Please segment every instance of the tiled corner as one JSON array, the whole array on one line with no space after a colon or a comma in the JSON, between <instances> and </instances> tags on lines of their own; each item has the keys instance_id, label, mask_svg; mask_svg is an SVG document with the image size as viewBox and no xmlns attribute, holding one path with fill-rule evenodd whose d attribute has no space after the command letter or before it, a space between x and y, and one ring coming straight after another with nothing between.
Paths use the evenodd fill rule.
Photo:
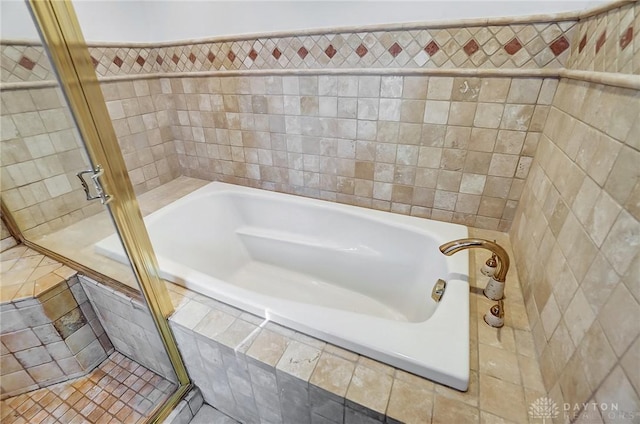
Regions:
<instances>
[{"instance_id":1,"label":"tiled corner","mask_svg":"<svg viewBox=\"0 0 640 424\"><path fill-rule=\"evenodd\" d=\"M106 285L95 281L83 275L79 275L79 281L88 298L88 302L95 312L96 320L103 327L106 334L116 350L170 381L177 381L171 363L146 305L140 299L138 293L135 299L131 293L126 293L121 289L117 290Z\"/></svg>"},{"instance_id":2,"label":"tiled corner","mask_svg":"<svg viewBox=\"0 0 640 424\"><path fill-rule=\"evenodd\" d=\"M3 422L19 424L40 422L89 423L145 423L158 406L162 404L175 389L175 385L117 352L112 354L87 376L2 400L1 417Z\"/></svg>"}]
</instances>

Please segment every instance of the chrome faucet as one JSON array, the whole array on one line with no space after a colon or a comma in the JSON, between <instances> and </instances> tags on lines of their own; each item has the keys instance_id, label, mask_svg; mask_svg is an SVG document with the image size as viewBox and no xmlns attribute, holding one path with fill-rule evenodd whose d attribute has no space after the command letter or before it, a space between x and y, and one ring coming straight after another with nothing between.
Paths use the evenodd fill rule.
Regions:
<instances>
[{"instance_id":1,"label":"chrome faucet","mask_svg":"<svg viewBox=\"0 0 640 424\"><path fill-rule=\"evenodd\" d=\"M504 288L506 276L508 271L510 262L509 257L505 249L496 243L485 239L470 239L459 239L443 244L439 248L442 253L447 256L451 256L459 251L474 248L483 248L488 250L497 256L497 268L495 274L490 278L488 283L483 292L488 299L499 300L504 297Z\"/></svg>"}]
</instances>

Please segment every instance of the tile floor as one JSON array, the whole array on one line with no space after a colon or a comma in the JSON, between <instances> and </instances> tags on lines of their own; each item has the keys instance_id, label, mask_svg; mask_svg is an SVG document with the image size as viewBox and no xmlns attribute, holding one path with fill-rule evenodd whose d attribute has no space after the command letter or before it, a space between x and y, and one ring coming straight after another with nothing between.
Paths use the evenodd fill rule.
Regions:
<instances>
[{"instance_id":1,"label":"tile floor","mask_svg":"<svg viewBox=\"0 0 640 424\"><path fill-rule=\"evenodd\" d=\"M189 424L239 424L238 422L219 411L212 407L206 404L204 404Z\"/></svg>"},{"instance_id":2,"label":"tile floor","mask_svg":"<svg viewBox=\"0 0 640 424\"><path fill-rule=\"evenodd\" d=\"M140 423L145 421L152 413L156 406L163 402L175 389L175 385L167 380L119 353L115 352L91 373L86 376L3 400L0 404L0 421L4 424L34 423L47 424L62 423L69 424L90 423L101 424Z\"/></svg>"}]
</instances>

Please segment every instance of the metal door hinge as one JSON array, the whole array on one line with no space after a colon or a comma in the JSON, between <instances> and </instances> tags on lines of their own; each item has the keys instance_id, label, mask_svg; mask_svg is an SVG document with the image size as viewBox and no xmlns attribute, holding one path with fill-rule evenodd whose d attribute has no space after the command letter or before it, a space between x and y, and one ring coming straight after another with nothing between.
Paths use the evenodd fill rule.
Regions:
<instances>
[{"instance_id":1,"label":"metal door hinge","mask_svg":"<svg viewBox=\"0 0 640 424\"><path fill-rule=\"evenodd\" d=\"M99 180L99 178L103 175L104 171L99 164L95 170L88 170L79 172L75 175L80 179L81 183L86 195L86 199L89 200L100 199L101 203L104 205L108 204L113 198L109 194L105 193ZM86 181L84 177L85 174L91 174L90 178L92 182L95 189L95 195L91 194L89 186Z\"/></svg>"}]
</instances>

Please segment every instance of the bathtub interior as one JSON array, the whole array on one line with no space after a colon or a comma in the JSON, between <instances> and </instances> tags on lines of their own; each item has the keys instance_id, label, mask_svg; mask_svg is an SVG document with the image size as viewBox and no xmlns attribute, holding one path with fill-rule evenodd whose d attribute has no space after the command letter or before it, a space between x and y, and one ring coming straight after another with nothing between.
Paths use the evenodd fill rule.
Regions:
<instances>
[{"instance_id":1,"label":"bathtub interior","mask_svg":"<svg viewBox=\"0 0 640 424\"><path fill-rule=\"evenodd\" d=\"M447 241L468 236L466 227L311 199L214 182L151 214L145 220L160 267L161 277L190 289L264 318L461 390L466 390L469 376L468 303L468 256L466 251L447 258L439 252L438 246ZM113 235L95 244L97 252L117 260L126 260L117 236ZM438 279L447 280L448 286L440 303L432 299L431 292Z\"/></svg>"},{"instance_id":2,"label":"bathtub interior","mask_svg":"<svg viewBox=\"0 0 640 424\"><path fill-rule=\"evenodd\" d=\"M195 197L189 207L175 208L170 214L162 210L146 218L152 243L160 262L172 262L233 285L268 296L349 311L397 321L420 322L427 320L439 305L430 296L433 285L439 278L446 279L448 275L445 257L437 253L438 242L428 232L341 210L336 210L319 202L311 207L304 203L310 199L273 199L254 194L221 191ZM118 240L108 239L97 244L98 252L123 260L124 252L113 254ZM175 282L177 276L164 275Z\"/></svg>"}]
</instances>

